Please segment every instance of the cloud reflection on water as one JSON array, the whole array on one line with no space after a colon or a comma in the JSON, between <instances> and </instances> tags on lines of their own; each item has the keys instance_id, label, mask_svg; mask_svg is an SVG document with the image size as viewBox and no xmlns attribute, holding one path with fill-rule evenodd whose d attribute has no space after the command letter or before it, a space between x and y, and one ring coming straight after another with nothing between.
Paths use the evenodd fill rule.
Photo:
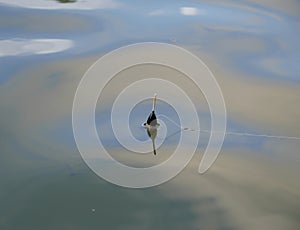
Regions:
<instances>
[{"instance_id":1,"label":"cloud reflection on water","mask_svg":"<svg viewBox=\"0 0 300 230\"><path fill-rule=\"evenodd\" d=\"M54 0L18 0L11 1L5 0L0 0L0 3L11 6L21 7L35 9L53 10L66 9L72 9L83 10L98 9L116 8L118 5L115 1L111 0L78 0L74 2L68 3L60 3Z\"/></svg>"},{"instance_id":2,"label":"cloud reflection on water","mask_svg":"<svg viewBox=\"0 0 300 230\"><path fill-rule=\"evenodd\" d=\"M11 39L9 40L0 40L0 57L11 56L29 55L36 54L47 54L60 52L68 49L72 47L74 43L70 40L62 39Z\"/></svg>"}]
</instances>

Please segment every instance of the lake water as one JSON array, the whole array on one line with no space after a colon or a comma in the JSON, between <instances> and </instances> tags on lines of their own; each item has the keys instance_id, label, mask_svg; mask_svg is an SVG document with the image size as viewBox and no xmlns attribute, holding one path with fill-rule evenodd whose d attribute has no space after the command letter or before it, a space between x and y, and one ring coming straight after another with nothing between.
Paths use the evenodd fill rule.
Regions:
<instances>
[{"instance_id":1,"label":"lake water","mask_svg":"<svg viewBox=\"0 0 300 230\"><path fill-rule=\"evenodd\" d=\"M0 0L0 155L0 229L296 229L300 228L300 121L300 64L300 5L299 1L220 1L135 1L89 0L70 3L41 0L29 2L20 0L13 1ZM142 189L132 189L116 186L97 176L83 161L75 143L72 128L72 104L77 87L84 74L93 63L105 54L120 47L139 42L160 42L180 46L201 58L212 71L222 90L227 110L227 134L219 156L210 169L203 175L198 174L198 167L209 138L208 132L200 133L199 143L193 159L183 171L171 180L158 186ZM148 167L161 163L171 156L181 135L196 135L193 131L178 132L178 127L161 115L166 115L176 123L181 123L175 109L158 97L157 112L168 127L169 138L157 149L157 157L151 152L145 154L133 153L123 148L114 136L110 123L110 111L114 100L124 87L142 77L160 76L175 83L187 92L197 109L201 126L205 130L210 130L210 117L208 105L203 96L179 71L163 66L145 64L130 68L117 74L101 94L96 106L96 127L103 144L111 156L124 164L136 167ZM136 139L143 141L149 140L142 125L151 109L151 94L149 97L135 106L130 114L129 125ZM233 133L249 133L255 136L237 135ZM121 119L124 113L121 109L118 113Z\"/></svg>"}]
</instances>

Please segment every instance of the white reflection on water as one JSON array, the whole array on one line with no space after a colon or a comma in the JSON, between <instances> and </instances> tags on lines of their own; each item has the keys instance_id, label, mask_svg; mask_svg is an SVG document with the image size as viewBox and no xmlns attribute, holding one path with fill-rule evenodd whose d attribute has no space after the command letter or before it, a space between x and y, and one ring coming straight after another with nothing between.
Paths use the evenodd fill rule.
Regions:
<instances>
[{"instance_id":1,"label":"white reflection on water","mask_svg":"<svg viewBox=\"0 0 300 230\"><path fill-rule=\"evenodd\" d=\"M190 16L199 15L197 14L202 14L206 13L204 11L200 11L200 10L194 7L181 7L180 9L180 13L183 15Z\"/></svg>"},{"instance_id":2,"label":"white reflection on water","mask_svg":"<svg viewBox=\"0 0 300 230\"><path fill-rule=\"evenodd\" d=\"M27 8L38 9L54 10L57 9L75 9L82 10L97 9L110 8L114 8L118 6L118 5L115 1L111 0L78 0L74 2L68 4L64 3L59 3L54 0L23 0L16 0L12 1L6 0L0 0L0 3L6 4L8 5Z\"/></svg>"},{"instance_id":3,"label":"white reflection on water","mask_svg":"<svg viewBox=\"0 0 300 230\"><path fill-rule=\"evenodd\" d=\"M74 43L70 40L62 39L11 39L9 40L0 40L0 57L7 56L29 55L34 54L47 54L60 52L68 49L72 47Z\"/></svg>"}]
</instances>

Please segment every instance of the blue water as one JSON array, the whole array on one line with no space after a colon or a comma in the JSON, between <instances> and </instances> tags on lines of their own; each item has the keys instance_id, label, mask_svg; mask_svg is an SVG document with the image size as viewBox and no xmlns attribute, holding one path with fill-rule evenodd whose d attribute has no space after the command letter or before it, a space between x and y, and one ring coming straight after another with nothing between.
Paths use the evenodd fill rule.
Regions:
<instances>
[{"instance_id":1,"label":"blue water","mask_svg":"<svg viewBox=\"0 0 300 230\"><path fill-rule=\"evenodd\" d=\"M300 1L287 1L283 3L260 3L256 1L225 2L195 1L90 1L62 4L55 1L37 1L30 3L0 0L0 185L0 229L215 229L299 229L300 186L298 178L299 172L299 140L274 139L266 137L226 135L220 155L208 173L201 176L197 174L197 168L209 139L209 133L201 133L195 157L183 172L169 182L150 189L134 190L117 187L100 178L89 169L82 159L75 142L72 127L72 105L77 86L87 69L101 56L122 46L140 42L164 42L185 48L206 62L216 77L223 92L227 110L227 131L242 133L299 136L300 58ZM111 104L119 92L107 89L104 101L99 100L95 109L95 123L100 139L108 151L116 158L126 163L141 166L166 160L184 132L167 119L161 118L167 124L167 138L158 151L156 159L151 153L145 156L130 153L116 140L110 122ZM130 114L129 125L135 138L143 141L148 139L147 133L141 126L151 109L151 94L148 99L135 106ZM194 96L195 90L188 83L174 78L178 85L186 88L197 108L201 129L209 131L211 124L208 103L199 103L203 95ZM156 113L168 117L180 126L180 117L168 103L158 100ZM131 78L121 79L116 78L114 85L126 85Z\"/></svg>"}]
</instances>

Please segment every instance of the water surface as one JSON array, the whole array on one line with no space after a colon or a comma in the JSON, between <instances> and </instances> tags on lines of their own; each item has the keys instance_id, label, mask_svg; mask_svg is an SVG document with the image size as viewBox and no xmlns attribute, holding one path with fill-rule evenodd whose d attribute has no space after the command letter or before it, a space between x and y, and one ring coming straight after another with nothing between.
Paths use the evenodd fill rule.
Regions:
<instances>
[{"instance_id":1,"label":"water surface","mask_svg":"<svg viewBox=\"0 0 300 230\"><path fill-rule=\"evenodd\" d=\"M300 5L298 1L226 1L153 1L149 2L131 1L77 1L73 3L60 3L56 1L13 2L2 0L0 4L0 102L0 184L0 229L197 229L299 229L300 223L299 140L227 135L219 157L211 169L204 175L198 175L197 169L208 140L208 133L201 133L199 145L192 161L185 170L169 182L153 188L137 190L125 189L111 184L96 176L83 162L74 142L71 123L72 103L78 83L89 66L104 54L124 45L146 41L165 42L183 47L200 57L210 68L218 81L223 92L228 114L228 131L300 137L299 107L300 91L299 65L300 57ZM113 157L126 164L141 167L157 164L170 156L181 133L176 134L157 150L159 156L137 154L126 151L115 140L107 123L110 119L109 112L112 102L120 90L131 80L138 79L142 73L146 75L157 74L180 85L186 91L196 104L202 128L210 129L209 110L204 98L184 76L167 68L144 65L120 73L111 83L111 90L104 92L97 104L96 121L98 132L104 129L103 142ZM146 139L145 133L134 125L147 117L151 102L149 98L132 110L130 123L137 138ZM164 101L158 101L158 113L167 114L176 121L176 113ZM177 131L175 125L165 121L168 125L170 134Z\"/></svg>"}]
</instances>

